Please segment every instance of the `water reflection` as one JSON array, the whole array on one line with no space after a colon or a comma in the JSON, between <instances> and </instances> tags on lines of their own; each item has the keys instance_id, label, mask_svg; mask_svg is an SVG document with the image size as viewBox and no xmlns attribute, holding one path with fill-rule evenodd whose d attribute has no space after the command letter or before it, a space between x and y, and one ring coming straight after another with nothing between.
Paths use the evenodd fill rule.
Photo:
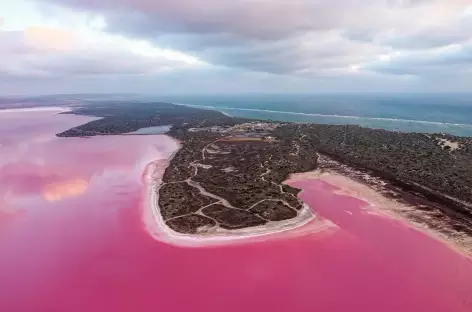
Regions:
<instances>
[{"instance_id":1,"label":"water reflection","mask_svg":"<svg viewBox=\"0 0 472 312\"><path fill-rule=\"evenodd\" d=\"M39 196L49 202L55 202L68 198L93 195L97 189L103 189L115 184L124 184L137 180L144 166L150 161L167 156L176 145L169 139L156 139L156 137L105 137L83 138L55 138L55 133L94 119L89 117L69 115L57 115L53 112L37 111L39 112L9 113L0 113L0 200L4 211L27 200ZM94 184L95 190L90 190L90 183ZM38 201L35 206L43 204ZM23 205L28 209L31 205Z\"/></svg>"},{"instance_id":2,"label":"water reflection","mask_svg":"<svg viewBox=\"0 0 472 312\"><path fill-rule=\"evenodd\" d=\"M15 113L0 113L0 245L1 255L0 278L0 311L37 311L38 304L46 310L55 309L64 303L63 310L71 311L72 299L57 303L57 293L64 290L66 294L72 294L76 286L64 287L69 283L80 283L81 279L71 278L77 259L82 259L91 267L95 257L88 257L91 253L107 251L109 239L119 231L126 231L121 224L120 210L137 209L132 211L140 214L139 205L143 191L141 174L148 163L157 159L166 159L178 147L174 141L164 136L123 136L80 138L57 138L54 134L94 119L89 117L69 115L58 115L53 111L43 111ZM133 229L142 229L139 218L132 218Z\"/></svg>"},{"instance_id":3,"label":"water reflection","mask_svg":"<svg viewBox=\"0 0 472 312\"><path fill-rule=\"evenodd\" d=\"M64 181L66 182L53 183L46 185L43 190L43 195L46 200L51 202L58 201L64 198L76 196L82 194L87 190L88 186L88 181L80 179L73 179L75 180Z\"/></svg>"}]
</instances>

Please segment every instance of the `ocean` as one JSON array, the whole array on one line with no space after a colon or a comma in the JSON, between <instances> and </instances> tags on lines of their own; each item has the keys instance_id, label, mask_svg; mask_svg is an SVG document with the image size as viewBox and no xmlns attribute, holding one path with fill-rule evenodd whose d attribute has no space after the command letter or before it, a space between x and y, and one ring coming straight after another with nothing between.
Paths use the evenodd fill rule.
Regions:
<instances>
[{"instance_id":1,"label":"ocean","mask_svg":"<svg viewBox=\"0 0 472 312\"><path fill-rule=\"evenodd\" d=\"M462 136L472 136L472 94L416 94L409 94L284 94L200 95L174 96L164 96L152 97L152 100L156 100L212 109L215 109L229 115L233 116L296 122L304 122L327 124L353 124L367 127L410 132L446 133Z\"/></svg>"}]
</instances>

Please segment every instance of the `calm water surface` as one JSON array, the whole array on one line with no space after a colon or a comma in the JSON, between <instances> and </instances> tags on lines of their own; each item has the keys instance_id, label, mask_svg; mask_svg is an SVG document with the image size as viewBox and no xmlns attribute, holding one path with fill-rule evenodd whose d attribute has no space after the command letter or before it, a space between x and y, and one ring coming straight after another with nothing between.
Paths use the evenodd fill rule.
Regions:
<instances>
[{"instance_id":1,"label":"calm water surface","mask_svg":"<svg viewBox=\"0 0 472 312\"><path fill-rule=\"evenodd\" d=\"M168 158L177 147L175 142L165 136L125 136L82 138L55 138L53 134L90 120L83 116L54 115L50 112L0 113L0 311L289 311L471 311L472 263L438 242L395 221L362 213L362 201L333 194L329 185L300 181L296 186L306 188L303 197L321 216L334 222L340 228L322 233L223 247L201 248L184 248L167 245L151 238L142 222L142 209L145 198L142 174L149 161Z\"/></svg>"},{"instance_id":2,"label":"calm water surface","mask_svg":"<svg viewBox=\"0 0 472 312\"><path fill-rule=\"evenodd\" d=\"M154 134L163 134L169 131L171 127L170 125L167 125L163 126L158 126L142 128L136 131L128 133L129 134L149 135Z\"/></svg>"}]
</instances>

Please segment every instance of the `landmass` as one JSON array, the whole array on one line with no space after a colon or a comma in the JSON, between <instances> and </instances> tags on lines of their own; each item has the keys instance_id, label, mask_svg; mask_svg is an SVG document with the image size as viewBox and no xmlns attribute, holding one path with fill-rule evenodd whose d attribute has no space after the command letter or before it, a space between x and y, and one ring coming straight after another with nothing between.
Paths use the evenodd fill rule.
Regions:
<instances>
[{"instance_id":1,"label":"landmass","mask_svg":"<svg viewBox=\"0 0 472 312\"><path fill-rule=\"evenodd\" d=\"M145 127L170 126L168 134L181 142L182 148L175 154L165 172L158 190L158 200L161 217L168 227L177 233L192 234L212 233L219 230L234 231L252 227L271 226L299 218L305 205L297 196L300 191L283 183L291 174L319 169L335 171L382 190L383 195L402 202L407 202L426 214L425 222L443 232L472 235L472 138L441 134L409 133L366 128L350 125L297 124L278 121L268 121L231 117L215 111L163 103L102 102L76 106L68 113L88 115L102 118L58 134L62 137L127 134Z\"/></svg>"}]
</instances>

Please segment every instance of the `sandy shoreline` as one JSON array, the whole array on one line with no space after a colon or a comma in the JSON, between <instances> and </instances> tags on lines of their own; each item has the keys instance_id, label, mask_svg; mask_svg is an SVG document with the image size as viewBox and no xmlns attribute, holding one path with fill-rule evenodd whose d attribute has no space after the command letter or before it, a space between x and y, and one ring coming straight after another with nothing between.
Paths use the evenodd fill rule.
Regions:
<instances>
[{"instance_id":1,"label":"sandy shoreline","mask_svg":"<svg viewBox=\"0 0 472 312\"><path fill-rule=\"evenodd\" d=\"M0 107L0 113L16 113L35 112L55 112L59 113L71 111L73 109L66 107L56 107L50 106L52 107L36 107L16 108L9 108L1 109Z\"/></svg>"},{"instance_id":2,"label":"sandy shoreline","mask_svg":"<svg viewBox=\"0 0 472 312\"><path fill-rule=\"evenodd\" d=\"M345 175L329 170L317 170L309 172L290 175L289 182L312 180L319 180L327 183L337 188L333 193L352 197L364 201L366 205L364 209L365 213L372 214L396 220L429 236L436 240L440 241L452 249L461 253L468 257L472 256L472 238L466 235L447 235L442 232L432 228L428 225L426 221L431 221L430 217L416 207L392 199L385 196L368 185L357 181Z\"/></svg>"},{"instance_id":3,"label":"sandy shoreline","mask_svg":"<svg viewBox=\"0 0 472 312\"><path fill-rule=\"evenodd\" d=\"M143 182L146 186L146 201L143 214L146 227L151 236L159 241L178 246L194 247L231 244L270 240L276 238L286 238L336 229L336 225L327 219L316 217L316 207L311 207L305 203L300 214L295 218L283 221L273 222L260 226L234 230L227 230L215 227L205 233L197 234L184 234L176 232L166 225L159 211L158 202L159 191L164 171L180 148L178 148L169 159L154 161L147 165L142 177ZM451 237L439 231L428 226L424 221L428 218L422 211L411 205L406 204L387 197L366 184L355 180L346 175L331 170L320 169L308 172L291 174L284 184L289 184L297 181L318 180L328 183L338 189L335 193L352 197L366 202L365 213L374 214L402 222L407 226L414 228L445 244L454 249L472 256L472 238L465 235ZM172 139L180 146L180 141ZM306 190L302 190L301 194Z\"/></svg>"},{"instance_id":4,"label":"sandy shoreline","mask_svg":"<svg viewBox=\"0 0 472 312\"><path fill-rule=\"evenodd\" d=\"M289 237L302 235L326 230L337 226L327 220L320 220L314 216L314 209L305 204L297 217L287 220L275 222L270 222L265 225L235 230L227 230L219 228L214 228L207 233L201 234L184 234L176 232L166 225L159 211L158 203L159 189L162 182L162 176L164 171L178 150L176 150L168 160L159 160L148 164L143 175L143 179L146 186L146 197L147 201L144 207L144 220L149 233L157 240L173 245L191 247L217 245L238 243L250 241L263 241L280 236L276 234L284 233L284 237ZM180 145L179 141L172 139L175 141ZM290 231L290 235L285 234Z\"/></svg>"}]
</instances>

